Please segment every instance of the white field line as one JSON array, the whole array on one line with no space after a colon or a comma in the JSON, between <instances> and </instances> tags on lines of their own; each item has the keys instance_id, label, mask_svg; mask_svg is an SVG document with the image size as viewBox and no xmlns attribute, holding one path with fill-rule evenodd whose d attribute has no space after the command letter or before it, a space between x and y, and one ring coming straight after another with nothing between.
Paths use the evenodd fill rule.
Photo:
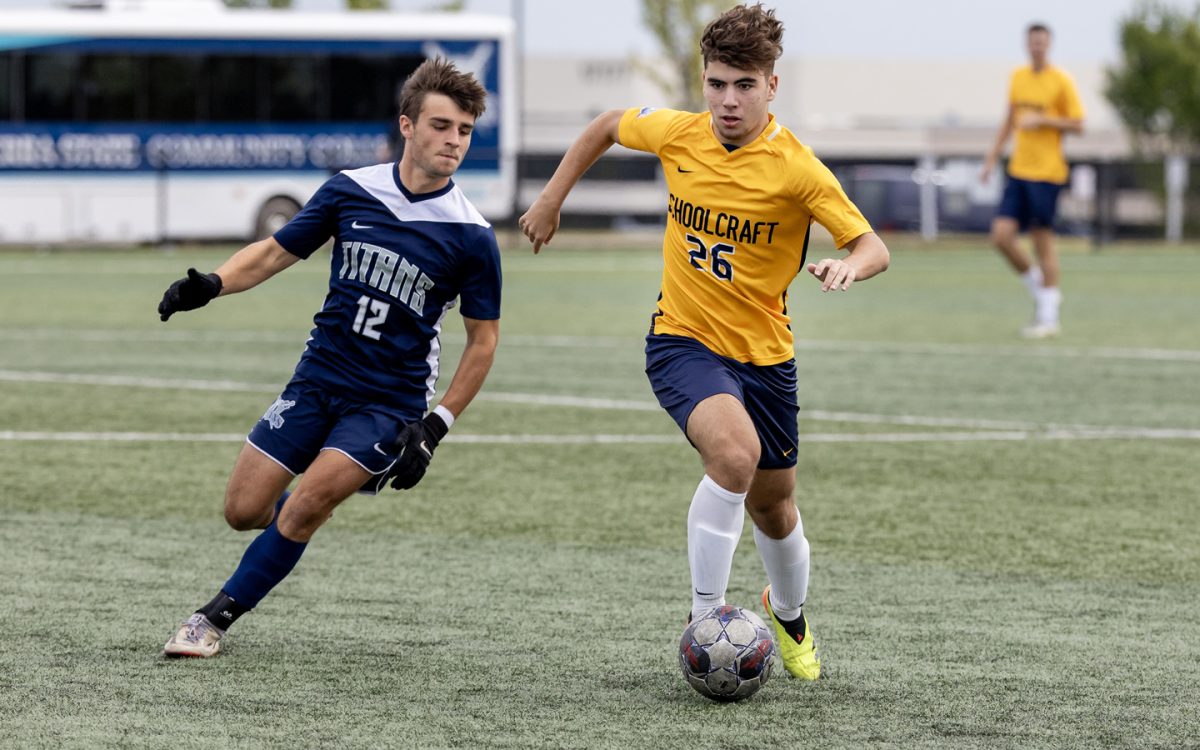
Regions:
<instances>
[{"instance_id":1,"label":"white field line","mask_svg":"<svg viewBox=\"0 0 1200 750\"><path fill-rule=\"evenodd\" d=\"M57 342L141 343L148 342L181 343L207 342L216 344L227 343L303 343L308 332L288 331L275 332L244 330L189 330L171 329L164 327L140 330L84 329L16 329L0 330L0 341Z\"/></svg>"},{"instance_id":2,"label":"white field line","mask_svg":"<svg viewBox=\"0 0 1200 750\"><path fill-rule=\"evenodd\" d=\"M0 370L0 381L14 382L61 383L69 384L186 390L238 392L280 392L284 384L263 384L224 380L184 379L135 376L25 371Z\"/></svg>"},{"instance_id":3,"label":"white field line","mask_svg":"<svg viewBox=\"0 0 1200 750\"><path fill-rule=\"evenodd\" d=\"M992 435L1035 433L1050 437L1056 434L1068 435L1075 439L1100 438L1191 439L1198 430L1073 424L1041 423L1005 420L949 418L914 415L894 415L816 410L800 410L799 417L810 421L927 427L990 431ZM124 387L229 392L278 393L283 385L223 380L180 379L114 375L101 375L24 371L0 370L0 381L59 383ZM478 395L477 400L513 404L623 411L657 411L661 408L653 401L485 391ZM919 435L908 439L922 440Z\"/></svg>"},{"instance_id":4,"label":"white field line","mask_svg":"<svg viewBox=\"0 0 1200 750\"><path fill-rule=\"evenodd\" d=\"M800 435L799 443L893 443L938 442L945 443L999 441L1015 442L1028 441L1134 439L1200 440L1200 430L1161 430L1112 429L1091 431L1060 430L1039 432L1017 431L898 433L869 433L865 434L819 433ZM234 443L245 441L245 435L228 433L79 432L43 432L0 431L0 441L29 442L208 442ZM447 436L446 441L455 443L485 445L551 445L644 444L683 444L683 435L636 435L624 434L564 435L460 434Z\"/></svg>"},{"instance_id":5,"label":"white field line","mask_svg":"<svg viewBox=\"0 0 1200 750\"><path fill-rule=\"evenodd\" d=\"M124 432L107 431L103 432L84 432L74 431L60 432L38 431L0 431L0 440L22 442L222 442L220 443L245 441L246 434L220 433Z\"/></svg>"},{"instance_id":6,"label":"white field line","mask_svg":"<svg viewBox=\"0 0 1200 750\"><path fill-rule=\"evenodd\" d=\"M794 343L796 351L914 354L1013 357L1121 359L1139 361L1163 361L1200 362L1200 350L1185 350L1129 347L1085 347L1029 345L1017 346L974 344L949 344L910 342L887 343L883 342L823 341L799 340Z\"/></svg>"},{"instance_id":7,"label":"white field line","mask_svg":"<svg viewBox=\"0 0 1200 750\"><path fill-rule=\"evenodd\" d=\"M1024 345L951 344L906 342L796 340L796 352L882 353L960 356L992 356L1005 357L1118 359L1140 361L1200 362L1200 350L1123 347L1078 347L1034 344ZM272 332L245 330L180 330L165 328L139 331L119 330L0 329L0 340L10 341L163 342L262 343L303 343L306 332ZM551 348L619 349L641 350L642 343L635 337L546 335L505 335L502 342L507 346ZM462 342L463 334L451 333L442 337L448 342Z\"/></svg>"}]
</instances>

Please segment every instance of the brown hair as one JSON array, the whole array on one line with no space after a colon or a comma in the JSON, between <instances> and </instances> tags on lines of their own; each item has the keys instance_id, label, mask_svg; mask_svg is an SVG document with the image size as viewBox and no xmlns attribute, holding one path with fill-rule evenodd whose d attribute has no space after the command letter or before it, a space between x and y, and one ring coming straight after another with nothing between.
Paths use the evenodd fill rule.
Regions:
<instances>
[{"instance_id":1,"label":"brown hair","mask_svg":"<svg viewBox=\"0 0 1200 750\"><path fill-rule=\"evenodd\" d=\"M1042 32L1051 35L1051 31L1048 26L1043 23L1036 22L1030 24L1026 29L1027 36L1038 32Z\"/></svg>"},{"instance_id":2,"label":"brown hair","mask_svg":"<svg viewBox=\"0 0 1200 750\"><path fill-rule=\"evenodd\" d=\"M729 10L707 25L701 38L701 54L705 65L715 60L739 69L760 71L769 76L773 73L775 61L782 55L783 24L775 16L775 11L764 9L760 2L752 6L740 5Z\"/></svg>"},{"instance_id":3,"label":"brown hair","mask_svg":"<svg viewBox=\"0 0 1200 750\"><path fill-rule=\"evenodd\" d=\"M426 95L430 93L438 93L449 97L459 108L477 118L483 113L486 107L487 90L469 73L462 73L449 61L441 57L425 60L408 78L404 84L399 97L400 114L416 123Z\"/></svg>"}]
</instances>

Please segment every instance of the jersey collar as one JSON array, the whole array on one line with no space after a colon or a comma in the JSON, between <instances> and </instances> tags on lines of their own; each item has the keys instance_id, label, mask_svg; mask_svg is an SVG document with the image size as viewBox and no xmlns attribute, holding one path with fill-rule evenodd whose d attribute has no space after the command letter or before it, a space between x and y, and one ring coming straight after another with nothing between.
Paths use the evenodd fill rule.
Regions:
<instances>
[{"instance_id":1,"label":"jersey collar","mask_svg":"<svg viewBox=\"0 0 1200 750\"><path fill-rule=\"evenodd\" d=\"M713 125L711 112L708 118L708 129L712 140L722 147L727 154L731 155L736 154L759 144L771 141L778 135L783 127L776 121L775 114L768 112L768 121L764 128L756 138L750 142L730 150L724 142L720 141Z\"/></svg>"},{"instance_id":2,"label":"jersey collar","mask_svg":"<svg viewBox=\"0 0 1200 750\"><path fill-rule=\"evenodd\" d=\"M399 164L397 161L391 171L396 186L403 196L411 203L416 203L435 198L445 195L455 188L455 184L451 177L446 186L437 190L420 194L414 193L409 190L402 184L399 174Z\"/></svg>"}]
</instances>

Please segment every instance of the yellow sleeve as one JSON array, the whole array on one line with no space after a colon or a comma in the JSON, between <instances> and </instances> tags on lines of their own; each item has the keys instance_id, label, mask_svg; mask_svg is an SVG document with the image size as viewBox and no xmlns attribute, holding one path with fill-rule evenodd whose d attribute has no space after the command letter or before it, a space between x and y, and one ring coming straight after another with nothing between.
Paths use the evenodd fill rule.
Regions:
<instances>
[{"instance_id":1,"label":"yellow sleeve","mask_svg":"<svg viewBox=\"0 0 1200 750\"><path fill-rule=\"evenodd\" d=\"M627 109L619 122L618 139L620 144L631 149L658 154L672 125L679 117L686 117L688 113L673 110L648 107L636 108Z\"/></svg>"},{"instance_id":2,"label":"yellow sleeve","mask_svg":"<svg viewBox=\"0 0 1200 750\"><path fill-rule=\"evenodd\" d=\"M1064 73L1062 77L1063 86L1059 104L1062 110L1063 116L1072 119L1082 120L1084 117L1084 110L1075 85L1073 79L1068 75Z\"/></svg>"},{"instance_id":3,"label":"yellow sleeve","mask_svg":"<svg viewBox=\"0 0 1200 750\"><path fill-rule=\"evenodd\" d=\"M797 199L804 205L815 220L830 232L838 249L843 247L861 235L873 231L868 221L848 197L833 174L813 153L809 147L805 146L803 159L794 175Z\"/></svg>"}]
</instances>

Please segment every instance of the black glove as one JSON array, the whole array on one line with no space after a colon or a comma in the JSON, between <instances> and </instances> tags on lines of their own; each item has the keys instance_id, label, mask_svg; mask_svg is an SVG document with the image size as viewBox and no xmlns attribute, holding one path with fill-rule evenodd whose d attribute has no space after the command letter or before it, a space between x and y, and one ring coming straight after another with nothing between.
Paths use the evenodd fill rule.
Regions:
<instances>
[{"instance_id":1,"label":"black glove","mask_svg":"<svg viewBox=\"0 0 1200 750\"><path fill-rule=\"evenodd\" d=\"M422 479L430 462L434 450L449 429L445 422L438 414L432 412L419 421L406 424L397 438L395 446L400 455L389 473L392 487L396 489L411 489Z\"/></svg>"},{"instance_id":2,"label":"black glove","mask_svg":"<svg viewBox=\"0 0 1200 750\"><path fill-rule=\"evenodd\" d=\"M204 306L219 295L223 286L222 280L215 273L201 274L193 268L188 268L187 277L176 281L167 289L158 307L161 321L167 321L174 312L193 310Z\"/></svg>"}]
</instances>

